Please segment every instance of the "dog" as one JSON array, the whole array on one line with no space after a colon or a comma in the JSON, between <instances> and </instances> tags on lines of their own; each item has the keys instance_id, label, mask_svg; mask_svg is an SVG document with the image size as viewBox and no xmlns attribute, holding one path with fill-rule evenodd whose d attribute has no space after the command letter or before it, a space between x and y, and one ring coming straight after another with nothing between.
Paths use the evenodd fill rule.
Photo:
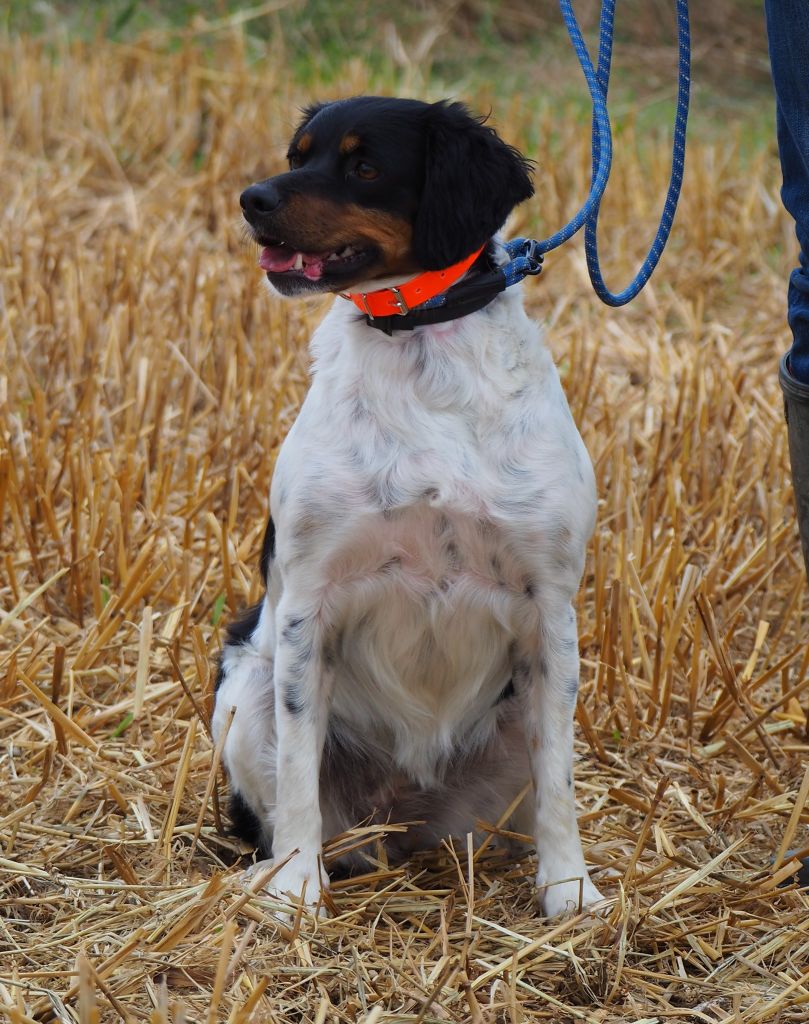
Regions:
<instances>
[{"instance_id":1,"label":"dog","mask_svg":"<svg viewBox=\"0 0 809 1024\"><path fill-rule=\"evenodd\" d=\"M498 233L512 209L533 194L530 162L460 103L355 96L307 108L288 149L289 171L245 189L240 206L271 288L285 297L331 292L338 296L311 340L312 384L277 460L261 560L266 596L229 629L220 659L213 718L214 737L221 737L231 707L237 708L221 752L230 780L234 829L280 867L267 888L319 907L329 881L321 860L322 841L363 821L417 822L405 832L388 837L389 853L398 858L502 817L530 781L530 791L511 826L535 838L541 906L548 917L602 899L587 873L577 825L573 781L573 723L579 680L579 654L574 601L596 515L595 476L540 331L523 310L519 287L478 293L507 257Z\"/></svg>"}]
</instances>

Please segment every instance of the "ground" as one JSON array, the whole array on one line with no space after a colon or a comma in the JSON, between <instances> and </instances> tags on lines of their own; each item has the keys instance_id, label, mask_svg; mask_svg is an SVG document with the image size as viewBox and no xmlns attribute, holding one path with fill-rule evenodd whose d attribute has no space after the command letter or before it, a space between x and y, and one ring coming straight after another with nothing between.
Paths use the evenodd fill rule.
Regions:
<instances>
[{"instance_id":1,"label":"ground","mask_svg":"<svg viewBox=\"0 0 809 1024\"><path fill-rule=\"evenodd\" d=\"M329 301L287 303L268 297L240 228L237 195L245 184L278 168L298 107L311 98L374 90L465 97L537 161L537 196L514 216L509 232L542 237L560 225L587 189L590 149L580 101L502 94L483 78L446 82L403 60L384 73L349 59L337 77L301 84L281 58L256 60L256 42L226 18L209 34L156 32L119 41L60 34L0 38L0 709L0 1014L16 1024L31 1021L434 1022L803 1022L809 997L809 899L795 888L789 851L808 847L809 610L793 512L776 361L786 345L785 281L795 256L792 229L778 202L779 171L766 109L753 99L746 123L699 120L689 148L685 191L671 244L650 286L629 309L610 311L593 298L578 241L549 257L542 277L525 285L527 307L544 323L572 407L596 466L600 516L579 599L583 668L576 769L581 831L595 881L612 902L603 917L548 922L536 914L530 860L448 848L393 870L368 829L336 841L367 843L369 874L333 886L330 920L276 924L272 903L241 880L250 850L225 834L226 789L208 735L213 666L226 620L261 593L258 562L274 459L307 388L307 338ZM618 288L652 232L668 175L666 138L641 131L626 102L618 115L618 160L602 227L608 282Z\"/></svg>"}]
</instances>

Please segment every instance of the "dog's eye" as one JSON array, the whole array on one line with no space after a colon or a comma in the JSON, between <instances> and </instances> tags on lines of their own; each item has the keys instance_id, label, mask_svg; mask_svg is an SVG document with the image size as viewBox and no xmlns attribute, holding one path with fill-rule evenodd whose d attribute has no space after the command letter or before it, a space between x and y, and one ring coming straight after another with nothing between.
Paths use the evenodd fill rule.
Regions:
<instances>
[{"instance_id":1,"label":"dog's eye","mask_svg":"<svg viewBox=\"0 0 809 1024\"><path fill-rule=\"evenodd\" d=\"M379 173L375 167L364 161L359 161L354 167L352 173L363 180L373 180L377 178Z\"/></svg>"},{"instance_id":2,"label":"dog's eye","mask_svg":"<svg viewBox=\"0 0 809 1024\"><path fill-rule=\"evenodd\" d=\"M299 153L293 152L288 155L288 162L291 170L299 169L302 164L302 159Z\"/></svg>"}]
</instances>

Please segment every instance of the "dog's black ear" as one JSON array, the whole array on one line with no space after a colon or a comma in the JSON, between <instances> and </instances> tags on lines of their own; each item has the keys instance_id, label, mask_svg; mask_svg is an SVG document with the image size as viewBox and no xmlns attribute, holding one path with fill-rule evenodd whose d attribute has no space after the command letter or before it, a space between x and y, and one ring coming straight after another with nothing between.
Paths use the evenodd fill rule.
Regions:
<instances>
[{"instance_id":1,"label":"dog's black ear","mask_svg":"<svg viewBox=\"0 0 809 1024\"><path fill-rule=\"evenodd\" d=\"M426 269L441 269L456 263L487 242L502 225L513 208L534 193L530 177L531 163L513 147L504 142L482 118L474 117L461 102L440 102L429 106L425 113L426 144L424 185L413 231L413 254L419 265Z\"/></svg>"}]
</instances>

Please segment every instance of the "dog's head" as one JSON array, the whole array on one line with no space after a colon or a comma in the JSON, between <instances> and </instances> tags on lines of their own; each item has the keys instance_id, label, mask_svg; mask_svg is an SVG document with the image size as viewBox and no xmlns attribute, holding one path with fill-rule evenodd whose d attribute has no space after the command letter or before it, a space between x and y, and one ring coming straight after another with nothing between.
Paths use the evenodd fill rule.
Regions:
<instances>
[{"instance_id":1,"label":"dog's head","mask_svg":"<svg viewBox=\"0 0 809 1024\"><path fill-rule=\"evenodd\" d=\"M244 216L262 250L259 262L272 285L284 295L329 291L344 291L358 284L452 266L485 244L502 225L512 208L532 194L529 162L461 104L372 97L358 97L310 107L292 139L288 153L290 171L248 187L240 198Z\"/></svg>"}]
</instances>

